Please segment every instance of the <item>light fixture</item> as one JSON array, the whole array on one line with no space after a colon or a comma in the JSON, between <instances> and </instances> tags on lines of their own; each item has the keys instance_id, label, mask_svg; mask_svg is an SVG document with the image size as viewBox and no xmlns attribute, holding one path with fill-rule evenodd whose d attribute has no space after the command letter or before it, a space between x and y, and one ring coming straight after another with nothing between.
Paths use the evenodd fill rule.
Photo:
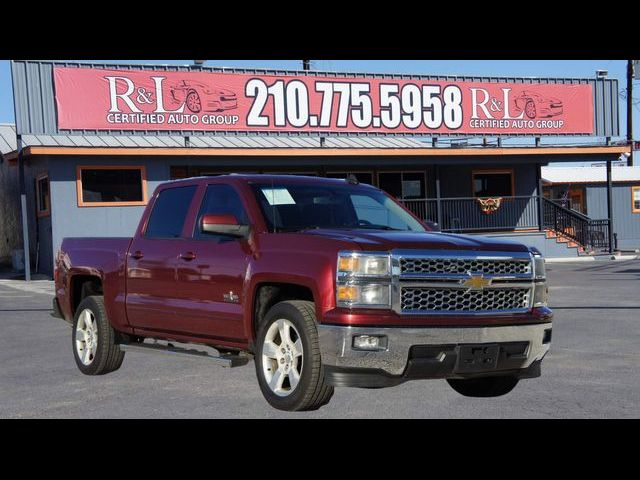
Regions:
<instances>
[{"instance_id":1,"label":"light fixture","mask_svg":"<svg viewBox=\"0 0 640 480\"><path fill-rule=\"evenodd\" d=\"M596 77L601 78L603 78L608 76L608 71L606 70L596 70Z\"/></svg>"}]
</instances>

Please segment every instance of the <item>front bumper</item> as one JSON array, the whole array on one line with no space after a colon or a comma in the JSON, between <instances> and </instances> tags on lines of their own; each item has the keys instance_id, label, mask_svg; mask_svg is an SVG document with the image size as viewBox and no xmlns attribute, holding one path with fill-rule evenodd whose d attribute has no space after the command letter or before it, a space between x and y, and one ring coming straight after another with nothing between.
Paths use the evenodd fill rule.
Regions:
<instances>
[{"instance_id":1,"label":"front bumper","mask_svg":"<svg viewBox=\"0 0 640 480\"><path fill-rule=\"evenodd\" d=\"M321 354L328 383L337 386L380 387L396 385L407 380L425 378L469 378L491 375L515 375L523 379L540 375L540 362L550 348L551 323L528 325L483 327L391 328L338 326L332 325L319 325L318 330ZM498 359L485 369L482 365L471 368L461 364L466 361L463 347L469 345L493 347ZM366 351L353 349L353 339L355 335L387 336L387 349L382 351Z\"/></svg>"}]
</instances>

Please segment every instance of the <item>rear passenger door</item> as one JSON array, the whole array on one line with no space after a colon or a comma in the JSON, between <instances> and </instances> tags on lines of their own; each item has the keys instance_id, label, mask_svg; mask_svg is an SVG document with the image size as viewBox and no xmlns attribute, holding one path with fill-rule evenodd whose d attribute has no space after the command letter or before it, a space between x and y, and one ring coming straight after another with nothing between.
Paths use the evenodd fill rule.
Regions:
<instances>
[{"instance_id":1,"label":"rear passenger door","mask_svg":"<svg viewBox=\"0 0 640 480\"><path fill-rule=\"evenodd\" d=\"M188 185L163 189L156 199L144 230L134 238L129 250L127 262L127 294L126 303L128 320L136 328L160 331L180 331L177 314L176 281L176 268L178 256L184 251L184 241L183 231L198 185Z\"/></svg>"},{"instance_id":2,"label":"rear passenger door","mask_svg":"<svg viewBox=\"0 0 640 480\"><path fill-rule=\"evenodd\" d=\"M200 227L202 218L205 214L233 215L239 224L248 225L249 219L241 197L232 185L226 184L211 184L207 186L193 226L193 236L182 243L184 250L177 263L177 283L175 293L177 297L177 312L186 331L199 335L227 340L244 340L245 336L243 320L244 282L251 253L247 239L202 232Z\"/></svg>"}]
</instances>

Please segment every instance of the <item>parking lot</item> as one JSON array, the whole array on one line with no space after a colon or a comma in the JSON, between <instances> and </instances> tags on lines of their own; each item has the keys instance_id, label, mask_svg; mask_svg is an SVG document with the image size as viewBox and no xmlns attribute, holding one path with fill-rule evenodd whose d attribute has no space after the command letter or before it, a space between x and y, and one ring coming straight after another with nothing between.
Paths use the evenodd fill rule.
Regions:
<instances>
[{"instance_id":1,"label":"parking lot","mask_svg":"<svg viewBox=\"0 0 640 480\"><path fill-rule=\"evenodd\" d=\"M174 359L128 351L121 370L106 376L90 377L82 375L75 366L71 348L71 330L64 322L49 315L53 289L50 281L27 285L18 281L0 280L0 418L275 418L628 418L640 415L640 260L551 264L547 267L550 283L551 305L555 312L552 348L543 363L542 378L522 381L510 395L491 399L470 399L458 395L443 381L418 381L383 390L337 389L331 403L318 411L292 414L272 409L263 398L256 381L253 363L237 369L224 369L196 359Z\"/></svg>"}]
</instances>

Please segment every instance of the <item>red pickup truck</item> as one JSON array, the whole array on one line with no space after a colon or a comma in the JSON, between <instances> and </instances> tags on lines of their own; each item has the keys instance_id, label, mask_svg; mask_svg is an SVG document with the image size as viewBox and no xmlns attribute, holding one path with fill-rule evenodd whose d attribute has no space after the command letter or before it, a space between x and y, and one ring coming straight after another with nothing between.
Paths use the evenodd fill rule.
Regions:
<instances>
[{"instance_id":1,"label":"red pickup truck","mask_svg":"<svg viewBox=\"0 0 640 480\"><path fill-rule=\"evenodd\" d=\"M433 225L421 221L383 191L356 181L309 177L234 174L166 182L156 189L133 238L65 238L56 258L54 314L72 324L73 357L82 373L92 376L118 370L127 350L197 355L231 367L254 361L259 385L267 401L276 409L314 410L329 402L335 387L381 388L416 379L444 378L459 394L487 398L509 393L521 379L539 376L541 363L550 346L553 314L548 307L544 260L537 250L516 243L481 237L439 233Z\"/></svg>"}]
</instances>

